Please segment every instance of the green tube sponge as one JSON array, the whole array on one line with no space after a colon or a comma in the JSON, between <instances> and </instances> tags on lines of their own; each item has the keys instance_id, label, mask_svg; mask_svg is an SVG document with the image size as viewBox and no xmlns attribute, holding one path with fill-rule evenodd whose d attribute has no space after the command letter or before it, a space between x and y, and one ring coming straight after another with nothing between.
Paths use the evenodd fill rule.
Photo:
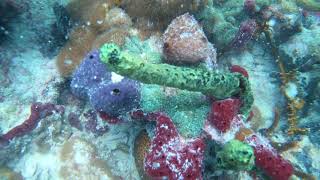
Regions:
<instances>
[{"instance_id":1,"label":"green tube sponge","mask_svg":"<svg viewBox=\"0 0 320 180\"><path fill-rule=\"evenodd\" d=\"M240 141L236 140L231 140L223 146L223 148L218 152L217 153L216 159L217 167L219 168L231 170L238 170L236 171L242 170L246 170L244 171L251 170L254 166L254 151L252 147Z\"/></svg>"},{"instance_id":2,"label":"green tube sponge","mask_svg":"<svg viewBox=\"0 0 320 180\"><path fill-rule=\"evenodd\" d=\"M155 64L144 62L129 52L123 52L116 44L106 44L102 46L100 56L102 61L107 64L109 70L130 78L135 79L147 84L156 84L192 91L197 91L209 96L212 96L218 99L223 99L240 94L240 98L243 100L242 113L247 114L249 111L253 102L253 98L248 79L237 73L224 73L214 72L203 69L196 69L184 67L179 67L167 64Z\"/></svg>"},{"instance_id":3,"label":"green tube sponge","mask_svg":"<svg viewBox=\"0 0 320 180\"><path fill-rule=\"evenodd\" d=\"M313 0L297 0L297 2L296 0L297 4L307 10L312 11L320 11L320 2Z\"/></svg>"}]
</instances>

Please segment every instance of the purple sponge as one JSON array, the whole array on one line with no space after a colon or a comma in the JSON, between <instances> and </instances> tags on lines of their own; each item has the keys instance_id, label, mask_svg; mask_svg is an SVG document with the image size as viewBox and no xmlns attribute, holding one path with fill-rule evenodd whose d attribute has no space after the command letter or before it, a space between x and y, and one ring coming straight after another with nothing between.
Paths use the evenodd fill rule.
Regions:
<instances>
[{"instance_id":1,"label":"purple sponge","mask_svg":"<svg viewBox=\"0 0 320 180\"><path fill-rule=\"evenodd\" d=\"M116 117L129 111L135 108L138 108L140 99L139 84L135 81L126 78L121 81L116 83L111 82L107 84L102 84L96 88L92 88L89 92L89 99L91 104L97 111L104 112L113 117Z\"/></svg>"},{"instance_id":2,"label":"purple sponge","mask_svg":"<svg viewBox=\"0 0 320 180\"><path fill-rule=\"evenodd\" d=\"M73 94L79 98L86 99L88 98L88 93L89 89L95 88L97 86L101 83L105 83L109 82L111 78L111 74L107 69L105 65L105 64L100 61L100 53L98 50L94 50L87 54L87 55L77 69L73 74L71 84L71 90Z\"/></svg>"}]
</instances>

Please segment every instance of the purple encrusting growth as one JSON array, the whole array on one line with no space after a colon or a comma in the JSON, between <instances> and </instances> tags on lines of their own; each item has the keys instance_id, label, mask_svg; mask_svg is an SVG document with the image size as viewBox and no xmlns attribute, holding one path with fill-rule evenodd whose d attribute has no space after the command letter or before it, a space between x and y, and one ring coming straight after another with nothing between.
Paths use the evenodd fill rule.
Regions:
<instances>
[{"instance_id":1,"label":"purple encrusting growth","mask_svg":"<svg viewBox=\"0 0 320 180\"><path fill-rule=\"evenodd\" d=\"M105 113L109 116L116 117L129 111L139 106L140 98L139 85L136 81L125 78L118 82L111 82L111 72L107 70L106 65L100 61L100 52L97 50L93 50L88 54L78 68L73 74L71 85L71 90L74 95L80 98L84 99L88 99L96 111Z\"/></svg>"},{"instance_id":2,"label":"purple encrusting growth","mask_svg":"<svg viewBox=\"0 0 320 180\"><path fill-rule=\"evenodd\" d=\"M109 129L109 127L107 125L103 126L98 126L98 124L97 113L93 110L88 110L88 111L84 113L84 117L86 118L85 127L86 130L92 133L96 136L101 136L106 133Z\"/></svg>"},{"instance_id":3,"label":"purple encrusting growth","mask_svg":"<svg viewBox=\"0 0 320 180\"><path fill-rule=\"evenodd\" d=\"M249 19L241 23L240 27L235 37L231 43L231 46L234 48L242 48L246 46L253 38L256 32L257 32L258 26L257 22L253 19Z\"/></svg>"},{"instance_id":4,"label":"purple encrusting growth","mask_svg":"<svg viewBox=\"0 0 320 180\"><path fill-rule=\"evenodd\" d=\"M73 94L79 98L86 99L88 98L88 93L89 89L97 87L100 83L110 81L111 77L111 73L106 68L105 64L100 61L100 53L98 50L94 50L89 53L88 54L73 74L71 84L71 90Z\"/></svg>"},{"instance_id":5,"label":"purple encrusting growth","mask_svg":"<svg viewBox=\"0 0 320 180\"><path fill-rule=\"evenodd\" d=\"M135 81L126 78L121 81L116 83L101 84L101 86L94 88L89 91L89 100L92 105L97 111L104 112L113 117L116 117L135 108L138 108L140 100L139 84Z\"/></svg>"}]
</instances>

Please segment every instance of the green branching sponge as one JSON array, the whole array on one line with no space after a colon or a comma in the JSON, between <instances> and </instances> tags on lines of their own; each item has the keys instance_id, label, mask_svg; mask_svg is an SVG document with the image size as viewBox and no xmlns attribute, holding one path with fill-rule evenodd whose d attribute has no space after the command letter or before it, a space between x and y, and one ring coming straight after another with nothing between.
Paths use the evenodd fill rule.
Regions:
<instances>
[{"instance_id":1,"label":"green branching sponge","mask_svg":"<svg viewBox=\"0 0 320 180\"><path fill-rule=\"evenodd\" d=\"M218 167L223 169L242 170L247 170L245 171L251 170L254 166L254 151L252 147L240 141L236 140L232 140L227 143L224 146L217 154L216 158L216 162Z\"/></svg>"},{"instance_id":2,"label":"green branching sponge","mask_svg":"<svg viewBox=\"0 0 320 180\"><path fill-rule=\"evenodd\" d=\"M102 61L107 64L109 70L130 78L135 79L147 84L155 84L187 90L200 92L206 95L214 97L218 99L224 99L236 95L240 95L243 105L241 110L243 114L247 114L249 111L253 102L253 98L248 79L237 73L225 73L213 72L203 69L196 69L184 67L179 67L167 64L154 64L145 62L130 53L121 51L117 45L113 44L106 44L102 46L100 56Z\"/></svg>"}]
</instances>

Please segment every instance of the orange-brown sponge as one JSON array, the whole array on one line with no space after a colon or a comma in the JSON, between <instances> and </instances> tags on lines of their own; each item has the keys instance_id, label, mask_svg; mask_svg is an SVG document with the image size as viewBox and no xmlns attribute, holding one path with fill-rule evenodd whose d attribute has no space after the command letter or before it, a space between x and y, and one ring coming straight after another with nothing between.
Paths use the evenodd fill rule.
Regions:
<instances>
[{"instance_id":1,"label":"orange-brown sponge","mask_svg":"<svg viewBox=\"0 0 320 180\"><path fill-rule=\"evenodd\" d=\"M56 63L59 71L62 76L66 77L70 75L73 71L81 62L83 57L91 50L91 46L94 40L96 35L93 32L91 28L85 27L77 27L71 32L70 39L60 51L58 55Z\"/></svg>"}]
</instances>

